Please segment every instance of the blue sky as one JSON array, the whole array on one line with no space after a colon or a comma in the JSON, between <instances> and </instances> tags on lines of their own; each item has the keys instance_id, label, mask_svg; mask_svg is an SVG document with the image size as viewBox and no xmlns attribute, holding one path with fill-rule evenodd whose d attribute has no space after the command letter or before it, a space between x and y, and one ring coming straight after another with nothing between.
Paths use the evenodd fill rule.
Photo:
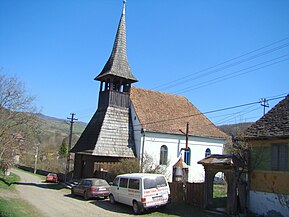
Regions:
<instances>
[{"instance_id":1,"label":"blue sky","mask_svg":"<svg viewBox=\"0 0 289 217\"><path fill-rule=\"evenodd\" d=\"M144 1L127 0L126 14L127 34L127 52L130 65L134 75L140 81L133 86L186 96L197 108L204 112L257 101L261 98L269 98L289 93L289 0L179 0L148 0ZM98 100L99 82L92 80L99 74L110 55L122 9L122 0L116 0L0 0L0 66L2 73L18 76L25 84L30 93L37 96L36 104L43 114L65 119L73 112L80 121L88 122L96 110ZM246 121L256 121L263 113L262 107L258 104L250 106L207 115L216 124L236 123ZM282 99L269 101L270 109Z\"/></svg>"}]
</instances>

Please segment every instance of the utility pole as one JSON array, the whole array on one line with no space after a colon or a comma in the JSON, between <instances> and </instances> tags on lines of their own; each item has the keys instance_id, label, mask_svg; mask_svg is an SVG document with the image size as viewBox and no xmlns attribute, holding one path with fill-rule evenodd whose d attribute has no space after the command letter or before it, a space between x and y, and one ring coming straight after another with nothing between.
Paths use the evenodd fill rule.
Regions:
<instances>
[{"instance_id":1,"label":"utility pole","mask_svg":"<svg viewBox=\"0 0 289 217\"><path fill-rule=\"evenodd\" d=\"M269 101L265 98L261 98L261 102L260 100L261 106L263 106L263 115L265 115L266 109L265 111L266 107L269 107Z\"/></svg>"},{"instance_id":2,"label":"utility pole","mask_svg":"<svg viewBox=\"0 0 289 217\"><path fill-rule=\"evenodd\" d=\"M35 162L34 167L34 174L36 174L37 170L37 164L38 156L39 148L39 144L35 144L34 148L35 146L35 160L34 164Z\"/></svg>"},{"instance_id":3,"label":"utility pole","mask_svg":"<svg viewBox=\"0 0 289 217\"><path fill-rule=\"evenodd\" d=\"M69 120L70 120L70 130L69 139L68 150L67 161L66 166L65 181L67 181L67 176L70 170L70 163L71 157L70 153L72 140L73 126L75 120L79 120L73 117L77 114L73 113L71 113L71 117L66 118Z\"/></svg>"},{"instance_id":4,"label":"utility pole","mask_svg":"<svg viewBox=\"0 0 289 217\"><path fill-rule=\"evenodd\" d=\"M186 128L186 132L184 133L180 128L179 131L182 132L186 137L186 148L182 148L181 150L188 150L188 144L189 130L189 122L187 122Z\"/></svg>"}]
</instances>

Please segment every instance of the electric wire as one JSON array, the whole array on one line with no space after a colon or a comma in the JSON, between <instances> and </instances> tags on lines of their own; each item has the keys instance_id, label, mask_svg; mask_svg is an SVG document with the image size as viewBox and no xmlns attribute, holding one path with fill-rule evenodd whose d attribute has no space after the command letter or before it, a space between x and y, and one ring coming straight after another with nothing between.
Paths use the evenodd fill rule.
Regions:
<instances>
[{"instance_id":1,"label":"electric wire","mask_svg":"<svg viewBox=\"0 0 289 217\"><path fill-rule=\"evenodd\" d=\"M207 71L223 65L230 62L241 58L256 52L262 50L271 46L287 40L289 39L289 37L286 37L282 39L269 44L244 54L220 63L215 65L196 72L190 74L185 76L171 81L155 87L154 90L159 90L171 88L188 81L187 79L193 76ZM237 62L212 71L205 74L205 75L201 75L194 78L192 79L196 79L212 73L214 73L242 63L256 58L267 54L281 49L288 46L289 44L287 43L263 52L264 53L256 54L255 56L249 57L243 60L241 60ZM190 81L192 80L191 78Z\"/></svg>"},{"instance_id":2,"label":"electric wire","mask_svg":"<svg viewBox=\"0 0 289 217\"><path fill-rule=\"evenodd\" d=\"M180 94L188 91L195 90L223 81L237 77L252 72L274 65L278 64L282 62L287 61L289 60L289 58L286 58L282 60L277 61L275 60L277 60L283 58L286 56L289 56L289 54L286 54L270 60L248 67L244 69L239 70L216 78L214 78L210 80L202 82L193 86L188 87L181 90L175 91L174 94ZM265 65L267 63L272 62L272 61L276 61L277 62L275 62ZM253 69L250 68L258 67L256 66L261 66L257 68ZM241 72L244 71L246 72Z\"/></svg>"},{"instance_id":3,"label":"electric wire","mask_svg":"<svg viewBox=\"0 0 289 217\"><path fill-rule=\"evenodd\" d=\"M260 104L262 102L259 100L257 101L244 104L222 108L205 112L200 112L195 114L191 114L180 116L175 117L166 119L149 122L135 125L133 126L142 126L154 124L167 122L180 119L192 117L200 115L205 115L219 112L234 109L249 106L256 104ZM278 97L267 99L267 101L270 101L283 98L287 96L280 96Z\"/></svg>"}]
</instances>

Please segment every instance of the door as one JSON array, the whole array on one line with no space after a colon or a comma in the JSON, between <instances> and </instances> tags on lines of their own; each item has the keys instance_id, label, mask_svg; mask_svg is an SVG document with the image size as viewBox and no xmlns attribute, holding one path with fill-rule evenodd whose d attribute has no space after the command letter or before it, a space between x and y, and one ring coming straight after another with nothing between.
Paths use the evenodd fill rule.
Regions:
<instances>
[{"instance_id":1,"label":"door","mask_svg":"<svg viewBox=\"0 0 289 217\"><path fill-rule=\"evenodd\" d=\"M130 201L129 203L128 187L128 178L120 178L118 192L118 196L119 202L129 205L131 205Z\"/></svg>"}]
</instances>

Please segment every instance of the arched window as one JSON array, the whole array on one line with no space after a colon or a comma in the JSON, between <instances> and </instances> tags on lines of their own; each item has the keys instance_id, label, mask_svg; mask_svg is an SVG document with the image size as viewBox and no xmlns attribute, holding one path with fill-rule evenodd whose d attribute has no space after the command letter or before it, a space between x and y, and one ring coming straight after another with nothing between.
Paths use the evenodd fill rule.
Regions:
<instances>
[{"instance_id":1,"label":"arched window","mask_svg":"<svg viewBox=\"0 0 289 217\"><path fill-rule=\"evenodd\" d=\"M210 148L207 148L205 152L205 157L208 157L206 156L211 155L211 151Z\"/></svg>"},{"instance_id":2,"label":"arched window","mask_svg":"<svg viewBox=\"0 0 289 217\"><path fill-rule=\"evenodd\" d=\"M165 165L167 164L168 156L168 149L166 145L162 145L160 149L160 165Z\"/></svg>"},{"instance_id":3,"label":"arched window","mask_svg":"<svg viewBox=\"0 0 289 217\"><path fill-rule=\"evenodd\" d=\"M187 165L190 165L191 161L191 150L189 147L186 151L185 149L184 156L184 160Z\"/></svg>"}]
</instances>

